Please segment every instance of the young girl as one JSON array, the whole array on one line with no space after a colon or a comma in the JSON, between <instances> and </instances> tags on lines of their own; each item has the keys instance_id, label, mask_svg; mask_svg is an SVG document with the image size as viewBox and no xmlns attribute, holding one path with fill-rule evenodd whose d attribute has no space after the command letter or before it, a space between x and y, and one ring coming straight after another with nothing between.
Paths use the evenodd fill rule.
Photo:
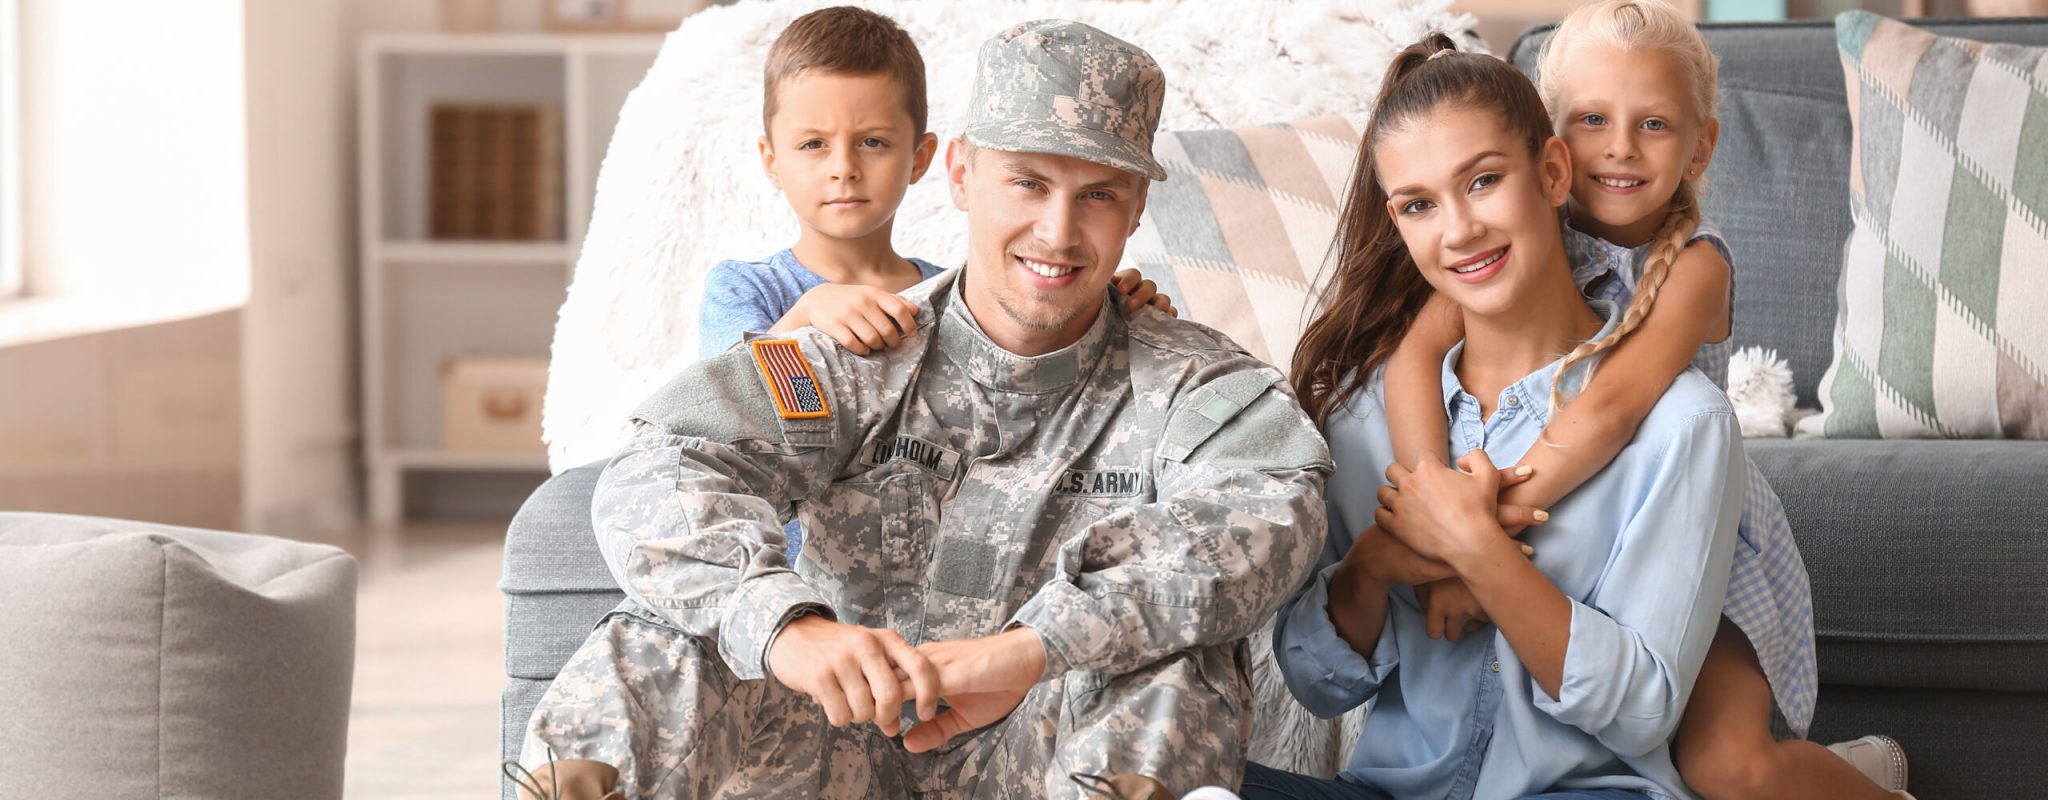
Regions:
<instances>
[{"instance_id":1,"label":"young girl","mask_svg":"<svg viewBox=\"0 0 2048 800\"><path fill-rule=\"evenodd\" d=\"M1717 140L1715 59L1694 27L1670 6L1654 0L1609 0L1578 8L1555 31L1541 57L1542 94L1573 163L1565 242L1575 281L1589 297L1615 302L1628 309L1612 333L1576 346L1564 359L1566 368L1604 352L1603 368L1563 410L1563 385L1541 400L1552 418L1543 441L1521 460L1534 477L1504 493L1503 502L1541 507L1558 501L1608 465L1688 362L1725 387L1733 276L1726 244L1700 213L1701 179ZM1905 787L1904 753L1886 736L1836 746L1841 756L1796 737L1779 742L1773 731L1803 737L1811 717L1816 685L1809 586L1780 501L1753 465L1746 465L1748 496L1722 621L1676 739L1677 763L1688 785L1707 798L1887 798ZM1441 295L1430 301L1389 361L1389 412L1396 456L1402 464L1449 461L1442 394L1433 385L1446 353L1460 336L1460 316ZM1468 587L1452 579L1420 588L1429 632L1454 639L1484 626L1484 616Z\"/></svg>"},{"instance_id":2,"label":"young girl","mask_svg":"<svg viewBox=\"0 0 2048 800\"><path fill-rule=\"evenodd\" d=\"M1449 38L1436 34L1395 58L1372 112L1340 225L1335 281L1297 350L1292 381L1305 409L1324 427L1337 466L1327 489L1331 517L1321 569L1276 617L1273 651L1291 692L1313 712L1327 717L1374 700L1368 728L1337 780L1309 778L1250 764L1242 787L1246 798L1529 797L1641 798L1686 795L1669 744L1716 628L1734 554L1744 481L1739 428L1724 395L1697 373L1668 382L1609 466L1548 510L1527 558L1499 523L1497 460L1512 464L1544 436L1553 381L1577 382L1597 361L1562 371L1557 356L1583 341L1610 337L1626 319L1616 303L1588 303L1574 283L1558 215L1571 189L1572 167L1534 86L1514 68L1492 57L1456 52ZM1396 464L1387 414L1387 360L1434 293L1464 333L1429 383L1464 454L1457 471L1438 463ZM1411 585L1444 577L1461 578L1498 629L1498 635L1431 638ZM1392 530L1373 523L1386 509L1401 520Z\"/></svg>"}]
</instances>

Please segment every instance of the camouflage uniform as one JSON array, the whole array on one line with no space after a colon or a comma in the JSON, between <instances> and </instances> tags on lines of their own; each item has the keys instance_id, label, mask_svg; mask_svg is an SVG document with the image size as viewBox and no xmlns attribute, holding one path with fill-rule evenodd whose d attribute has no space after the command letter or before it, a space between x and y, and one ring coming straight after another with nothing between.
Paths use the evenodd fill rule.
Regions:
<instances>
[{"instance_id":1,"label":"camouflage uniform","mask_svg":"<svg viewBox=\"0 0 2048 800\"><path fill-rule=\"evenodd\" d=\"M1073 797L1069 773L1143 773L1182 790L1209 783L1236 786L1247 753L1252 702L1244 641L1305 578L1323 540L1328 450L1277 372L1207 328L1148 311L1128 315L1113 292L1079 342L1051 354L1024 358L997 347L968 312L956 269L904 293L919 307L917 331L896 348L860 358L811 328L782 339L760 338L690 367L636 411L636 440L603 471L592 503L596 538L629 601L602 623L563 670L533 716L526 760L586 759L618 766L627 797ZM1005 719L916 756L869 724L832 728L812 699L766 676L767 649L782 625L805 612L898 633L912 644L987 636L1021 624L1040 634L1047 661L1041 681ZM1067 22L1017 27L998 40L1042 48L1106 35ZM781 523L796 514L811 536L793 570L784 561ZM1159 100L1154 93L1144 127L1146 164ZM1067 141L1044 151L1107 157ZM998 131L980 144L1025 150ZM1127 74L1095 64L1079 76ZM991 80L986 47L979 97Z\"/></svg>"},{"instance_id":2,"label":"camouflage uniform","mask_svg":"<svg viewBox=\"0 0 2048 800\"><path fill-rule=\"evenodd\" d=\"M1149 774L1177 787L1236 782L1248 742L1251 700L1241 641L1302 581L1325 523L1319 491L1330 464L1322 442L1275 372L1208 329L1148 311L1127 316L1113 297L1078 344L1039 358L1017 357L993 345L966 311L955 270L908 293L920 306L919 333L880 355L857 358L812 329L795 336L830 416L784 419L749 345L691 367L639 410L637 441L606 468L593 501L598 541L629 599L573 657L536 713L534 735L560 758L588 758L620 767L631 796L896 797L979 785L979 797L1071 795L1067 772ZM833 729L810 698L764 677L767 645L782 624L804 611L898 632L912 644L992 635L1015 623L1031 626L1046 644L1046 678L1007 719L925 755L910 755L869 724ZM783 562L780 522L794 509L814 536L793 572Z\"/></svg>"}]
</instances>

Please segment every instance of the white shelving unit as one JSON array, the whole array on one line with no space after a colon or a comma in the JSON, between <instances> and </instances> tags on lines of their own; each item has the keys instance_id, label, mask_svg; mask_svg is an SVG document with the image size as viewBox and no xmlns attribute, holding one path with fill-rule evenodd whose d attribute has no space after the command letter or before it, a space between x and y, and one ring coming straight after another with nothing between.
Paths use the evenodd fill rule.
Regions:
<instances>
[{"instance_id":1,"label":"white shelving unit","mask_svg":"<svg viewBox=\"0 0 2048 800\"><path fill-rule=\"evenodd\" d=\"M360 56L359 136L363 398L370 517L375 523L394 523L405 514L407 476L422 472L546 474L546 458L537 441L533 453L451 452L440 447L440 368L450 357L470 355L545 356L589 217L597 172L623 102L656 58L659 35L474 35L380 35L365 39ZM530 242L440 241L428 238L428 122L430 105L443 102L548 104L556 107L561 125L563 240Z\"/></svg>"}]
</instances>

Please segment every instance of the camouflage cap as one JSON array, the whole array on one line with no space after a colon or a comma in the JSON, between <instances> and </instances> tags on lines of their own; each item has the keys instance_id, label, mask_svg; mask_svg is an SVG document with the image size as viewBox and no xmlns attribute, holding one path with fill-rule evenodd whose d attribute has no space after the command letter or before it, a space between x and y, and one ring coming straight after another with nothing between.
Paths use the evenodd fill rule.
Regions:
<instances>
[{"instance_id":1,"label":"camouflage cap","mask_svg":"<svg viewBox=\"0 0 2048 800\"><path fill-rule=\"evenodd\" d=\"M1156 61L1144 50L1090 26L1068 20L1041 20L1020 24L985 42L980 51L970 119L963 136L977 146L1003 151L1062 155L1110 166L1155 180L1165 180L1166 173L1150 152L1163 101L1165 78Z\"/></svg>"}]
</instances>

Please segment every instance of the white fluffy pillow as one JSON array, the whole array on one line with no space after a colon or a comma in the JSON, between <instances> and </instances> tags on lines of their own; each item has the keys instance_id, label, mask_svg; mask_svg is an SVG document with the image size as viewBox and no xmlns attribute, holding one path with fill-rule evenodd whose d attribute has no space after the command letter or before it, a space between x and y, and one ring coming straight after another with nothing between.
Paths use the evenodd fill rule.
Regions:
<instances>
[{"instance_id":1,"label":"white fluffy pillow","mask_svg":"<svg viewBox=\"0 0 2048 800\"><path fill-rule=\"evenodd\" d=\"M760 133L761 65L773 38L796 17L835 1L789 0L715 7L693 16L668 37L651 71L627 100L601 170L588 235L556 329L543 423L555 471L608 457L625 442L628 412L694 357L701 275L720 259L764 257L795 242L798 228L792 210L761 174L754 145ZM1365 110L1393 53L1430 30L1469 33L1472 17L1449 12L1449 0L1313 0L1249 3L1239 0L1157 0L1151 3L1038 0L963 2L858 2L897 19L918 42L927 66L932 128L944 141L960 130L979 43L1016 22L1052 17L1082 20L1144 47L1160 62L1169 80L1161 129L1225 128ZM897 215L897 250L950 266L964 250L965 222L951 206L938 168L909 191Z\"/></svg>"}]
</instances>

